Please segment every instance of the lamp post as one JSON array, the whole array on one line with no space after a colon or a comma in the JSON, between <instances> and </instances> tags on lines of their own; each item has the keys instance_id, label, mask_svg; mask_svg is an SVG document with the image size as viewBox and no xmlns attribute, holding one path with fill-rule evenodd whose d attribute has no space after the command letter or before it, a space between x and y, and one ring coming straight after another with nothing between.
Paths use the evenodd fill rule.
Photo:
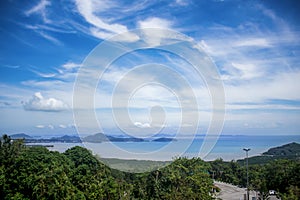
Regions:
<instances>
[{"instance_id":1,"label":"lamp post","mask_svg":"<svg viewBox=\"0 0 300 200\"><path fill-rule=\"evenodd\" d=\"M248 163L248 152L252 149L248 148L246 148L242 149L246 152L246 163L247 177L247 186L246 184L247 190L247 200L249 200L249 178Z\"/></svg>"}]
</instances>

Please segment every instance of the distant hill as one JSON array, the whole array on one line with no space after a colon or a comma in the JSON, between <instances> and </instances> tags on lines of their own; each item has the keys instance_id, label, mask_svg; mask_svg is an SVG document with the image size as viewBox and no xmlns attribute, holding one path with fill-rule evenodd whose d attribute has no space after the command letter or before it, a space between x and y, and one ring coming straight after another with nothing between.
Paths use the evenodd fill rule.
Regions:
<instances>
[{"instance_id":1,"label":"distant hill","mask_svg":"<svg viewBox=\"0 0 300 200\"><path fill-rule=\"evenodd\" d=\"M32 137L24 133L17 133L19 134L14 134L10 135L10 138L13 139L31 139Z\"/></svg>"},{"instance_id":2,"label":"distant hill","mask_svg":"<svg viewBox=\"0 0 300 200\"><path fill-rule=\"evenodd\" d=\"M249 157L249 164L264 164L270 161L278 159L285 159L296 160L300 159L300 144L294 142L292 143L287 144L277 147L271 148L267 151L263 153L262 154L261 156L257 156ZM244 159L237 160L238 163L244 165L245 161L245 159Z\"/></svg>"},{"instance_id":3,"label":"distant hill","mask_svg":"<svg viewBox=\"0 0 300 200\"><path fill-rule=\"evenodd\" d=\"M145 140L140 138L132 137L121 137L107 136L109 140L109 141L116 142L144 142Z\"/></svg>"},{"instance_id":4,"label":"distant hill","mask_svg":"<svg viewBox=\"0 0 300 200\"><path fill-rule=\"evenodd\" d=\"M122 137L106 136L106 135L102 133L98 133L96 134L87 136L83 138L83 142L98 143L111 141L112 142L143 142L144 140L140 138L130 137Z\"/></svg>"},{"instance_id":5,"label":"distant hill","mask_svg":"<svg viewBox=\"0 0 300 200\"><path fill-rule=\"evenodd\" d=\"M165 142L176 141L178 140L171 138L163 137L161 138L157 138L152 140L152 141L157 142Z\"/></svg>"},{"instance_id":6,"label":"distant hill","mask_svg":"<svg viewBox=\"0 0 300 200\"><path fill-rule=\"evenodd\" d=\"M102 133L95 133L97 134L87 136L82 139L83 141L83 142L98 143L109 141L109 140L106 135L105 135Z\"/></svg>"},{"instance_id":7,"label":"distant hill","mask_svg":"<svg viewBox=\"0 0 300 200\"><path fill-rule=\"evenodd\" d=\"M61 137L54 137L49 140L51 140L60 142L61 140L61 142L76 143L80 143L81 141L81 139L77 136L73 136L65 135Z\"/></svg>"},{"instance_id":8,"label":"distant hill","mask_svg":"<svg viewBox=\"0 0 300 200\"><path fill-rule=\"evenodd\" d=\"M295 156L299 155L300 157L300 144L294 142L282 146L276 147L270 149L266 152L263 153L263 155L281 156Z\"/></svg>"}]
</instances>

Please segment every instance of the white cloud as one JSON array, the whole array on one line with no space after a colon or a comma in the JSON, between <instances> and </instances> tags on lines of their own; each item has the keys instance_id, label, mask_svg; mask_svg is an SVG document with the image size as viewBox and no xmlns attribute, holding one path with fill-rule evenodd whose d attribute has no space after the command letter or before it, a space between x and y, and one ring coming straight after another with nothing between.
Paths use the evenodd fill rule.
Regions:
<instances>
[{"instance_id":1,"label":"white cloud","mask_svg":"<svg viewBox=\"0 0 300 200\"><path fill-rule=\"evenodd\" d=\"M62 42L54 37L48 33L49 31L53 32L68 33L75 33L64 29L66 28L62 27L58 28L54 26L52 27L53 22L47 18L47 13L46 8L47 6L51 6L51 2L47 0L41 0L38 4L29 10L24 13L27 16L29 16L33 14L40 14L44 22L44 24L48 24L46 25L42 25L38 24L36 25L32 25L22 24L24 27L33 31L43 38L57 45L62 45ZM59 23L57 22L54 24L56 25Z\"/></svg>"},{"instance_id":2,"label":"white cloud","mask_svg":"<svg viewBox=\"0 0 300 200\"><path fill-rule=\"evenodd\" d=\"M138 21L138 28L142 29L143 34L144 32L143 38L148 44L150 46L158 46L162 44L163 39L173 39L173 37L176 38L175 36L169 34L171 33L166 29L171 29L173 24L171 21L164 19L155 17L151 17L144 20Z\"/></svg>"},{"instance_id":3,"label":"white cloud","mask_svg":"<svg viewBox=\"0 0 300 200\"><path fill-rule=\"evenodd\" d=\"M124 3L119 5L117 9L122 11L122 13L135 13L142 10L146 10L148 6L149 7L152 3L152 5L155 4L155 1L143 0L145 1L132 1L132 4L129 4L129 2L125 2L124 0ZM123 1L118 1L121 2Z\"/></svg>"},{"instance_id":4,"label":"white cloud","mask_svg":"<svg viewBox=\"0 0 300 200\"><path fill-rule=\"evenodd\" d=\"M34 13L36 13L43 12L47 6L51 5L51 2L47 0L41 0L40 2L29 10L24 13L29 16L30 15Z\"/></svg>"},{"instance_id":5,"label":"white cloud","mask_svg":"<svg viewBox=\"0 0 300 200\"><path fill-rule=\"evenodd\" d=\"M61 125L60 123L59 128L64 128L62 129L67 128L67 126L62 124Z\"/></svg>"},{"instance_id":6,"label":"white cloud","mask_svg":"<svg viewBox=\"0 0 300 200\"><path fill-rule=\"evenodd\" d=\"M44 32L40 31L36 31L39 35L48 40L51 42L52 42L57 45L62 45L62 44L59 40L48 34Z\"/></svg>"},{"instance_id":7,"label":"white cloud","mask_svg":"<svg viewBox=\"0 0 300 200\"><path fill-rule=\"evenodd\" d=\"M147 19L143 21L139 21L138 24L139 28L157 28L166 29L171 28L172 24L172 22L168 20L160 18L154 17L150 17L152 18L147 18Z\"/></svg>"},{"instance_id":8,"label":"white cloud","mask_svg":"<svg viewBox=\"0 0 300 200\"><path fill-rule=\"evenodd\" d=\"M34 94L31 99L24 103L23 104L24 109L30 111L40 111L53 112L62 111L68 109L68 105L62 101L54 98L44 98L40 92L38 92Z\"/></svg>"},{"instance_id":9,"label":"white cloud","mask_svg":"<svg viewBox=\"0 0 300 200\"><path fill-rule=\"evenodd\" d=\"M288 41L284 42L281 38L285 38L285 35L277 36L271 34L269 37L261 37L262 33L258 32L253 34L252 37L240 33L229 28L224 28L218 31L221 36L219 37L213 35L206 38L206 40L202 40L197 44L214 60L216 64L222 71L222 77L224 81L238 81L251 80L265 76L266 78L270 78L270 72L275 73L285 71L287 66L289 67L294 65L293 56L288 55L284 46L289 45Z\"/></svg>"},{"instance_id":10,"label":"white cloud","mask_svg":"<svg viewBox=\"0 0 300 200\"><path fill-rule=\"evenodd\" d=\"M21 67L18 65L0 65L0 67L3 67L13 69L17 69Z\"/></svg>"},{"instance_id":11,"label":"white cloud","mask_svg":"<svg viewBox=\"0 0 300 200\"><path fill-rule=\"evenodd\" d=\"M53 130L55 128L54 125L50 124L48 125L36 125L35 127L40 129L49 128L47 129L52 129Z\"/></svg>"},{"instance_id":12,"label":"white cloud","mask_svg":"<svg viewBox=\"0 0 300 200\"><path fill-rule=\"evenodd\" d=\"M33 7L25 12L26 17L27 16L31 16L30 15L38 13L41 14L42 17L45 23L49 23L50 22L47 18L46 13L46 7L51 5L51 2L47 0L41 0L38 4Z\"/></svg>"},{"instance_id":13,"label":"white cloud","mask_svg":"<svg viewBox=\"0 0 300 200\"><path fill-rule=\"evenodd\" d=\"M113 41L124 42L135 42L139 40L140 38L139 36L131 32L127 32L120 34L116 35L110 39Z\"/></svg>"},{"instance_id":14,"label":"white cloud","mask_svg":"<svg viewBox=\"0 0 300 200\"><path fill-rule=\"evenodd\" d=\"M85 1L77 0L75 2L77 9L80 14L85 20L88 23L93 26L88 28L89 33L95 37L101 39L105 39L110 38L113 36L112 40L116 41L127 42L134 42L139 40L140 38L137 34L133 33L128 33L129 28L125 25L120 23L120 15L137 12L138 11L143 10L151 4L150 2L134 3L130 5L125 5L120 2L116 1L101 1L89 0ZM136 23L136 27L142 29L148 28L165 29L169 29L173 26L173 22L169 20L156 17L149 17L144 20L141 20ZM156 30L154 34L148 30L147 37L152 36L152 44L157 43L161 40L157 38L165 38L164 32ZM178 4L183 5L187 2L181 1L176 3Z\"/></svg>"},{"instance_id":15,"label":"white cloud","mask_svg":"<svg viewBox=\"0 0 300 200\"><path fill-rule=\"evenodd\" d=\"M42 129L43 128L45 128L45 126L43 125L37 125L34 127Z\"/></svg>"},{"instance_id":16,"label":"white cloud","mask_svg":"<svg viewBox=\"0 0 300 200\"><path fill-rule=\"evenodd\" d=\"M52 26L50 25L52 24L46 24L48 25L43 24L39 24L33 25L24 24L24 27L31 30L42 30L54 32L59 33L76 33L76 31L75 30L71 30L70 28L59 27L59 28Z\"/></svg>"},{"instance_id":17,"label":"white cloud","mask_svg":"<svg viewBox=\"0 0 300 200\"><path fill-rule=\"evenodd\" d=\"M62 65L63 70L64 69L67 70L71 70L80 68L82 65L82 64L72 62L68 62Z\"/></svg>"},{"instance_id":18,"label":"white cloud","mask_svg":"<svg viewBox=\"0 0 300 200\"><path fill-rule=\"evenodd\" d=\"M185 6L189 5L189 4L188 0L177 0L175 1L177 5L181 6Z\"/></svg>"},{"instance_id":19,"label":"white cloud","mask_svg":"<svg viewBox=\"0 0 300 200\"><path fill-rule=\"evenodd\" d=\"M257 46L255 47L271 47L270 41L268 39L264 38L246 38L248 39L239 40L234 43L234 46L241 47L253 46L253 47Z\"/></svg>"},{"instance_id":20,"label":"white cloud","mask_svg":"<svg viewBox=\"0 0 300 200\"><path fill-rule=\"evenodd\" d=\"M34 126L39 129L44 129L45 128L52 129L52 130L56 127L52 124L44 125L41 124L39 125ZM75 126L73 125L67 125L61 124L57 126L62 129L70 128L72 128Z\"/></svg>"},{"instance_id":21,"label":"white cloud","mask_svg":"<svg viewBox=\"0 0 300 200\"><path fill-rule=\"evenodd\" d=\"M203 37L198 44L215 62L221 71L225 89L228 113L231 115L231 111L253 110L257 109L259 113L268 110L298 110L296 105L285 103L280 104L280 100L299 101L300 97L296 91L300 90L299 85L295 84L300 77L299 70L294 70L299 67L289 46L297 44L298 39L293 39L295 34L284 21L280 20L271 10L264 10L269 17L274 21L275 29L277 25L278 31L274 32L266 27L262 28L258 27L254 24L248 23L235 28L220 26L209 28L207 35ZM270 102L275 99L279 101L275 104ZM240 114L235 114L238 118Z\"/></svg>"},{"instance_id":22,"label":"white cloud","mask_svg":"<svg viewBox=\"0 0 300 200\"><path fill-rule=\"evenodd\" d=\"M45 89L49 89L54 86L55 84L57 88L62 88L67 85L62 81L58 80L36 81L38 80L27 80L29 81L25 81L21 82L23 85L33 87L37 87Z\"/></svg>"},{"instance_id":23,"label":"white cloud","mask_svg":"<svg viewBox=\"0 0 300 200\"><path fill-rule=\"evenodd\" d=\"M31 69L29 70L33 72L40 77L47 78L47 80L37 81L39 80L29 80L21 82L23 85L33 87L37 87L45 89L51 89L55 84L56 86L56 91L60 90L65 91L69 90L68 92L72 90L73 84L77 74L78 69L82 66L82 64L73 62L69 62L65 63L60 66L56 68L56 72L42 72L35 70Z\"/></svg>"},{"instance_id":24,"label":"white cloud","mask_svg":"<svg viewBox=\"0 0 300 200\"><path fill-rule=\"evenodd\" d=\"M96 28L92 27L90 29L91 34L95 37L99 38L100 39L104 39L112 37L114 34L112 32L108 32L100 30L98 29L100 28Z\"/></svg>"},{"instance_id":25,"label":"white cloud","mask_svg":"<svg viewBox=\"0 0 300 200\"><path fill-rule=\"evenodd\" d=\"M236 69L238 70L238 77L239 75L240 79L244 79L246 80L255 78L260 77L263 75L263 71L262 73L259 69L259 66L255 65L250 63L251 64L239 63L232 63L232 66Z\"/></svg>"},{"instance_id":26,"label":"white cloud","mask_svg":"<svg viewBox=\"0 0 300 200\"><path fill-rule=\"evenodd\" d=\"M72 105L72 98L74 82L77 76L77 72L81 66L81 64L74 62L69 61L55 68L58 71L44 72L40 72L36 70L30 70L40 77L45 78L41 80L35 79L23 81L21 83L25 88L26 94L20 95L19 102L23 100L26 96L28 100L32 95L32 89L37 90L43 91L43 95L50 97L59 97L61 100L54 99L54 101L63 102L64 106L61 106L64 111L64 107L69 108L65 105ZM43 101L47 101L44 98ZM1 89L1 84L0 87Z\"/></svg>"},{"instance_id":27,"label":"white cloud","mask_svg":"<svg viewBox=\"0 0 300 200\"><path fill-rule=\"evenodd\" d=\"M128 31L128 28L124 25L116 23L111 23L110 21L112 20L109 20L102 16L101 18L101 12L102 12L106 11L115 6L114 5L113 3L108 1L104 1L86 0L87 1L76 0L76 5L79 12L83 17L89 24L94 25L90 29L91 34L96 37L100 39L105 39L114 35L115 34L123 33ZM131 34L128 38L129 41L132 41L136 36L132 35ZM124 41L127 38L123 38Z\"/></svg>"},{"instance_id":28,"label":"white cloud","mask_svg":"<svg viewBox=\"0 0 300 200\"><path fill-rule=\"evenodd\" d=\"M149 123L147 123L135 122L134 125L140 128L150 128L151 127Z\"/></svg>"},{"instance_id":29,"label":"white cloud","mask_svg":"<svg viewBox=\"0 0 300 200\"><path fill-rule=\"evenodd\" d=\"M257 104L256 108L261 108L261 104L268 106L268 101L273 99L282 100L293 100L300 101L300 93L296 92L300 90L300 86L295 83L299 80L300 76L300 70L296 71L282 73L278 73L269 79L252 82L248 82L243 84L235 85L226 84L225 86L226 100L228 104L233 103L237 103L244 106L239 108L250 109L251 108L255 110L255 104ZM249 103L254 104L254 105L246 105ZM273 108L277 108L274 105Z\"/></svg>"},{"instance_id":30,"label":"white cloud","mask_svg":"<svg viewBox=\"0 0 300 200\"><path fill-rule=\"evenodd\" d=\"M35 70L30 70L33 72L37 75L43 78L49 78L54 77L57 75L54 73L45 73L39 72Z\"/></svg>"}]
</instances>

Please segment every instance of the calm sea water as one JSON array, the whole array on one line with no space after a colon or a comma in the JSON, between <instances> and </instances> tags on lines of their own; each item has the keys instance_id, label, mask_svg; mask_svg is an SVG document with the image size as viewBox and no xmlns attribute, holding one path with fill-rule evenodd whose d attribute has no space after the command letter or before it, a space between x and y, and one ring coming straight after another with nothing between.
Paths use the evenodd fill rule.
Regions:
<instances>
[{"instance_id":1,"label":"calm sea water","mask_svg":"<svg viewBox=\"0 0 300 200\"><path fill-rule=\"evenodd\" d=\"M93 153L105 158L135 159L146 160L172 160L174 157L183 156L193 157L198 156L205 160L213 160L217 158L221 158L224 160L234 160L245 157L245 153L242 148L252 148L248 155L251 156L258 155L268 150L269 148L278 146L292 142L300 143L300 135L286 136L223 136L219 137L215 145L213 145L214 138L206 142L211 149L208 154L203 154L203 151L199 152L203 144L204 139L203 137L199 137L193 140L191 139L178 139L177 141L167 142L121 142L111 143L107 142L103 143L51 143L55 146L48 149L62 152L74 146L83 146L93 151Z\"/></svg>"}]
</instances>

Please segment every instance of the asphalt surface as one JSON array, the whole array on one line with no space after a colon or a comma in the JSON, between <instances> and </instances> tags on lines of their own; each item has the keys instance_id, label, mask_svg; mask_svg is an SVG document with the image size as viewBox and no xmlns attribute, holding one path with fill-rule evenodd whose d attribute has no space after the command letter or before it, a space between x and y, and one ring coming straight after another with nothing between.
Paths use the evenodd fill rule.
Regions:
<instances>
[{"instance_id":1,"label":"asphalt surface","mask_svg":"<svg viewBox=\"0 0 300 200\"><path fill-rule=\"evenodd\" d=\"M221 198L223 200L243 200L244 198L244 194L246 194L246 188L240 188L236 186L229 184L221 182L214 181L216 182L214 184L221 189L221 190L216 197Z\"/></svg>"},{"instance_id":2,"label":"asphalt surface","mask_svg":"<svg viewBox=\"0 0 300 200\"><path fill-rule=\"evenodd\" d=\"M222 190L215 196L223 200L244 200L244 194L246 194L246 188L240 188L236 186L226 183L215 181L214 184ZM254 191L250 191L249 194L249 199L252 200L252 197L256 197L254 196L256 195ZM279 200L274 196L270 196L270 200Z\"/></svg>"}]
</instances>

